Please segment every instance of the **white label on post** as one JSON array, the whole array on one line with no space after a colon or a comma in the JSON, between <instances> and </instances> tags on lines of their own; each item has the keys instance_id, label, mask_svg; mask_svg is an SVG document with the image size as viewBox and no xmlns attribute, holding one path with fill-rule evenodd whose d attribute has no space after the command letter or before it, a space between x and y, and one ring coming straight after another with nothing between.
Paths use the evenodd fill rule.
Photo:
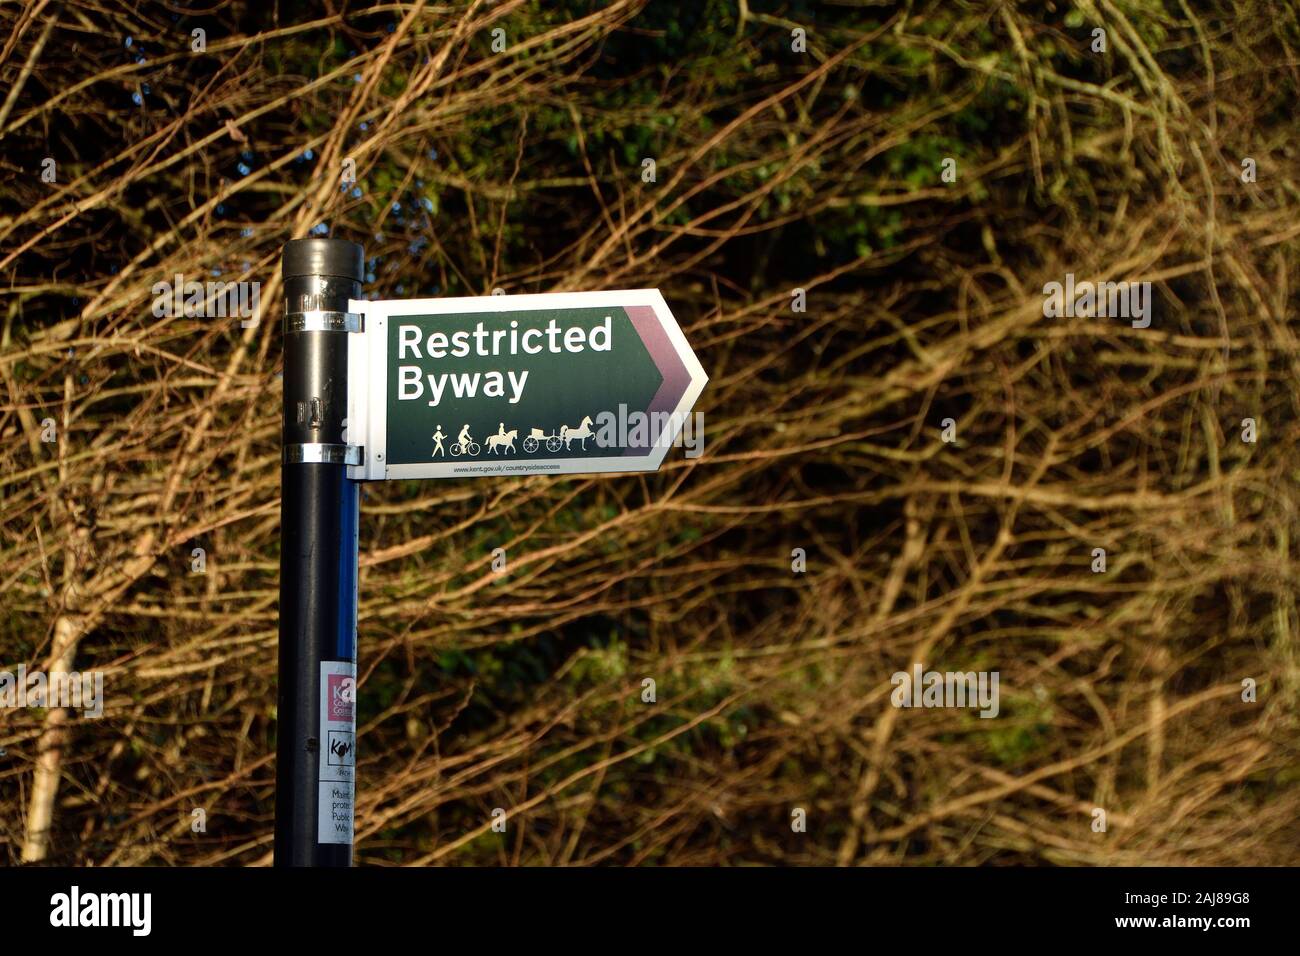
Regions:
<instances>
[{"instance_id":1,"label":"white label on post","mask_svg":"<svg viewBox=\"0 0 1300 956\"><path fill-rule=\"evenodd\" d=\"M322 661L320 679L320 751L318 789L318 842L324 844L351 844L353 840L353 824L355 760L355 663L339 661Z\"/></svg>"}]
</instances>

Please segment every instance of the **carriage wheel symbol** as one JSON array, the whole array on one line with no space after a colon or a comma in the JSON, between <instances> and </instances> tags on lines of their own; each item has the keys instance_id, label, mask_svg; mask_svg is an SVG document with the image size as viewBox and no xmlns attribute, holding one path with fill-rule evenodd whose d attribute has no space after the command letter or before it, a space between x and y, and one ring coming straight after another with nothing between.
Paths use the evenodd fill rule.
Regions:
<instances>
[{"instance_id":1,"label":"carriage wheel symbol","mask_svg":"<svg viewBox=\"0 0 1300 956\"><path fill-rule=\"evenodd\" d=\"M525 452L531 453L537 451L538 444L537 440L530 436L523 441L523 448Z\"/></svg>"},{"instance_id":2,"label":"carriage wheel symbol","mask_svg":"<svg viewBox=\"0 0 1300 956\"><path fill-rule=\"evenodd\" d=\"M553 453L556 452L560 449L561 439L557 436L551 436L547 441L547 450Z\"/></svg>"}]
</instances>

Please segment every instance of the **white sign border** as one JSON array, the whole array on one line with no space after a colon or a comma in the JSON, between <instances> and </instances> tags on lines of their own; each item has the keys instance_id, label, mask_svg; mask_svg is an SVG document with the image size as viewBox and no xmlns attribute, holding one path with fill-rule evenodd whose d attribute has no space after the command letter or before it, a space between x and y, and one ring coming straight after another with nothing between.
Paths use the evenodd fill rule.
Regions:
<instances>
[{"instance_id":1,"label":"white sign border","mask_svg":"<svg viewBox=\"0 0 1300 956\"><path fill-rule=\"evenodd\" d=\"M349 413L345 441L365 447L362 464L348 467L348 477L357 480L501 477L539 475L654 472L658 470L705 385L709 380L658 288L583 292L350 301L350 310L364 315L364 332L349 335ZM669 429L648 455L496 462L480 461L387 465L386 393L388 362L388 322L392 317L586 308L629 306L651 306L691 379L672 414Z\"/></svg>"}]
</instances>

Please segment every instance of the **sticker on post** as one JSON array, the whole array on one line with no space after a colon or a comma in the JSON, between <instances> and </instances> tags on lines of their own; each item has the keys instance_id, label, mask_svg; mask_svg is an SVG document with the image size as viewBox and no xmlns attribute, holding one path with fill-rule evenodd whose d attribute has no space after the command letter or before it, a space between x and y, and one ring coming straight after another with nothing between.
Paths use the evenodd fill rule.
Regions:
<instances>
[{"instance_id":1,"label":"sticker on post","mask_svg":"<svg viewBox=\"0 0 1300 956\"><path fill-rule=\"evenodd\" d=\"M355 663L340 661L322 661L321 665L320 684L321 691L319 740L321 745L318 776L318 842L324 844L352 844L353 837L355 754Z\"/></svg>"},{"instance_id":2,"label":"sticker on post","mask_svg":"<svg viewBox=\"0 0 1300 956\"><path fill-rule=\"evenodd\" d=\"M318 842L322 844L353 844L353 820L354 792L352 783L323 781L319 785L319 809Z\"/></svg>"}]
</instances>

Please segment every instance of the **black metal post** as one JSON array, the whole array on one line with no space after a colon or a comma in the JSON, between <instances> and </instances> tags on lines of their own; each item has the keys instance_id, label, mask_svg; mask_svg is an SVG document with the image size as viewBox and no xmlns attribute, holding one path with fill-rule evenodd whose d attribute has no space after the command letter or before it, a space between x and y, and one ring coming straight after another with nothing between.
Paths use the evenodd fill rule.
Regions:
<instances>
[{"instance_id":1,"label":"black metal post","mask_svg":"<svg viewBox=\"0 0 1300 956\"><path fill-rule=\"evenodd\" d=\"M349 449L344 423L348 412L348 335L360 330L360 316L348 312L349 298L360 298L364 271L362 246L339 239L290 240L282 249L286 304L284 339L278 720L274 859L277 866L350 866L354 797L357 524L358 485L347 477L346 463L358 461L356 449Z\"/></svg>"}]
</instances>

